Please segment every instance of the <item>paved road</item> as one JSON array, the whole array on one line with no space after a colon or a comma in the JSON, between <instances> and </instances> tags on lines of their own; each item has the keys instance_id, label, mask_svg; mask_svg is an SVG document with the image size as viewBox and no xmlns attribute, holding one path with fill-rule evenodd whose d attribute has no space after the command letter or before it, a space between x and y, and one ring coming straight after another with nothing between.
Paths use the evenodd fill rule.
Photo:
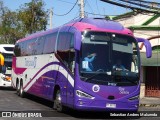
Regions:
<instances>
[{"instance_id":1,"label":"paved road","mask_svg":"<svg viewBox=\"0 0 160 120\"><path fill-rule=\"evenodd\" d=\"M38 111L42 112L46 112L50 114L51 112L51 116L53 112L53 116L57 117L61 117L62 115L62 119L64 117L68 117L69 119L70 115L62 113L59 113L52 109L52 104L53 106L52 102L36 97L35 97L31 95L27 95L26 98L24 98L18 97L15 90L6 88L0 88L0 111L14 111L18 113L18 111L22 111L26 112L24 111L30 112L28 111L40 112ZM1 117L0 119L2 119ZM8 117L7 119L9 119Z\"/></svg>"},{"instance_id":2,"label":"paved road","mask_svg":"<svg viewBox=\"0 0 160 120\"><path fill-rule=\"evenodd\" d=\"M65 113L59 113L52 109L52 102L29 95L25 98L18 97L15 91L11 89L1 88L0 91L0 111L12 111L12 113L21 113L18 111L22 111L25 113L22 115L27 114L28 116L28 112L32 111L36 112L40 112L42 115L43 116L44 114L48 114L48 116L55 116L53 117L49 117L43 118L45 117L39 118L15 118L15 120L19 119L22 120L35 120L35 119L39 120L43 119L48 120L54 120L52 119L60 120L64 119L67 120L86 119L102 119L107 118L107 114L105 113L82 112L72 111L74 110L69 110ZM140 106L139 111L160 111L160 107L141 107ZM13 120L13 118L0 118L0 120ZM147 119L143 117L142 117L139 118L142 119ZM152 118L147 118L149 119L151 119ZM13 114L16 115L18 114Z\"/></svg>"}]
</instances>

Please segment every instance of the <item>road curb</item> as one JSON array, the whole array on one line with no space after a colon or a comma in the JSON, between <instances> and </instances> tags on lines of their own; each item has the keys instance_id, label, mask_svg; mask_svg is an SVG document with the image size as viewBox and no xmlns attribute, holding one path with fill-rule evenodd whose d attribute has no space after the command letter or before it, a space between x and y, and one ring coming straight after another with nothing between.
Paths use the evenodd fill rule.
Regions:
<instances>
[{"instance_id":1,"label":"road curb","mask_svg":"<svg viewBox=\"0 0 160 120\"><path fill-rule=\"evenodd\" d=\"M143 107L159 107L160 105L160 104L141 104L138 106Z\"/></svg>"}]
</instances>

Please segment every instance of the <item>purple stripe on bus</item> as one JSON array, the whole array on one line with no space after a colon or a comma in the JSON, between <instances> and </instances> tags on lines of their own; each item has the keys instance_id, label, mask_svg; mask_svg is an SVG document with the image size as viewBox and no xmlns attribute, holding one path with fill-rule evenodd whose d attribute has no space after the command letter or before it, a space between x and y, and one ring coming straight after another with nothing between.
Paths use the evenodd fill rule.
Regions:
<instances>
[{"instance_id":1,"label":"purple stripe on bus","mask_svg":"<svg viewBox=\"0 0 160 120\"><path fill-rule=\"evenodd\" d=\"M41 96L46 94L47 96L47 91L48 89L44 88L48 86L48 85L51 86L49 85L55 86L53 84L55 83L55 79L57 72L58 71L52 71L54 70L50 71L49 71L45 73L37 79L37 81L29 88L27 92L33 94L43 97ZM51 89L53 88L52 86Z\"/></svg>"},{"instance_id":2,"label":"purple stripe on bus","mask_svg":"<svg viewBox=\"0 0 160 120\"><path fill-rule=\"evenodd\" d=\"M42 70L49 66L53 64L56 64L62 66L64 69L64 67L61 63L57 62L52 62L48 64L41 68L34 76L25 86L23 89L25 89L32 81ZM65 69L68 73L68 75L69 73L71 77L72 76L73 78L73 75L70 74L69 70Z\"/></svg>"},{"instance_id":3,"label":"purple stripe on bus","mask_svg":"<svg viewBox=\"0 0 160 120\"><path fill-rule=\"evenodd\" d=\"M25 85L24 89L28 86L37 75L44 69L49 66L53 64L58 64L59 66L59 62L53 62L49 63L40 69L29 82Z\"/></svg>"},{"instance_id":4,"label":"purple stripe on bus","mask_svg":"<svg viewBox=\"0 0 160 120\"><path fill-rule=\"evenodd\" d=\"M56 84L54 83L56 82L57 85L58 82L64 85L61 86L65 86L69 85L67 86L74 88L69 84L67 84L68 79L60 72L53 70L51 71L49 71L45 73L37 79L37 81L29 88L27 92L33 94L37 95L37 96L45 98L51 100L53 99L53 95L54 89L53 91L54 87L52 87ZM66 95L67 94L62 94L62 97ZM59 77L58 78L57 78L57 74L58 74ZM55 82L56 77L57 79L57 82L56 80ZM64 89L66 89L65 87Z\"/></svg>"}]
</instances>

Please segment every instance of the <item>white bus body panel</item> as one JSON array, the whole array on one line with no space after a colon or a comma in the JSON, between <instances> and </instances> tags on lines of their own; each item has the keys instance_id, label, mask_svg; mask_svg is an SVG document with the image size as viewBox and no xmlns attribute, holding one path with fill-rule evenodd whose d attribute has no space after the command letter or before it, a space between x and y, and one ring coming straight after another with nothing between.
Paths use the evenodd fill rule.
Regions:
<instances>
[{"instance_id":1,"label":"white bus body panel","mask_svg":"<svg viewBox=\"0 0 160 120\"><path fill-rule=\"evenodd\" d=\"M7 81L3 79L5 76L4 74L0 73L0 87L12 87L11 82L12 81ZM0 52L2 53L13 54L13 51L7 51L3 48L5 47L9 47L13 48L15 46L12 44L0 44ZM7 70L6 73L7 74L11 75L11 70Z\"/></svg>"}]
</instances>

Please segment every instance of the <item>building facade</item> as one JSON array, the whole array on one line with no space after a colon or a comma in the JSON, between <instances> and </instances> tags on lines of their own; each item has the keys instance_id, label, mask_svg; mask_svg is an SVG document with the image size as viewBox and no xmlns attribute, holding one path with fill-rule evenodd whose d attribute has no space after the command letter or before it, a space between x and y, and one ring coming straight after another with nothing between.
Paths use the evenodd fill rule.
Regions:
<instances>
[{"instance_id":1,"label":"building facade","mask_svg":"<svg viewBox=\"0 0 160 120\"><path fill-rule=\"evenodd\" d=\"M136 37L140 37L148 39L150 41L152 48L152 57L148 59L148 58L145 57L145 53L146 51L144 46L141 42L139 45L141 54L141 62L142 66L141 71L141 97L147 96L148 97L160 97L160 14L146 13L139 13L131 12L119 16L113 17L113 19L119 22L126 27L131 29Z\"/></svg>"}]
</instances>

